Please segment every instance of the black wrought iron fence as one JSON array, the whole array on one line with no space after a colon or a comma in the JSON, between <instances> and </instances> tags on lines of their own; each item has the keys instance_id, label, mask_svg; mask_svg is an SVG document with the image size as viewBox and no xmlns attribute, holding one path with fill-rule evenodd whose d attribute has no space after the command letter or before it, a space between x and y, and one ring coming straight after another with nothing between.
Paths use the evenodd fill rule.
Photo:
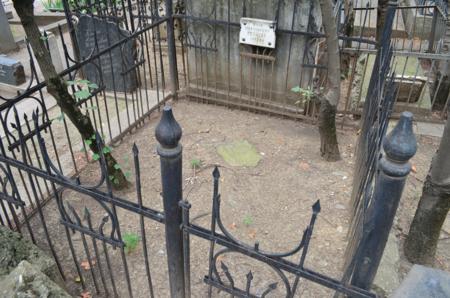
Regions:
<instances>
[{"instance_id":1,"label":"black wrought iron fence","mask_svg":"<svg viewBox=\"0 0 450 298\"><path fill-rule=\"evenodd\" d=\"M43 32L42 37L53 59L60 57L62 61L54 60L55 65L62 63L60 71L78 107L89 116L95 129L111 147L119 142L126 134L131 133L156 110L175 94L171 86L171 73L176 73L176 67L171 70L169 61L175 53L160 36L170 17L159 15L156 2L134 1L129 5L121 1L97 1L65 2L68 27L59 27L53 32ZM31 124L31 113L37 109L39 113L39 126L42 131L42 136L49 144L47 150L49 155L54 161L60 173L69 177L78 175L82 167L93 160L86 143L75 127L57 105L54 99L47 91L31 47L27 44L30 73L27 87L17 95L12 97L0 96L0 120L2 128L2 144L4 148L3 155L21 159L19 129L23 135L26 157L30 165L43 168L44 164L35 138L36 131ZM20 213L20 221L29 218L38 210L38 203L45 203L52 191L49 183L36 178L35 191L23 171L14 168L12 175L17 178L15 188L27 206ZM0 221L9 222L5 217L14 215L1 212Z\"/></svg>"},{"instance_id":2,"label":"black wrought iron fence","mask_svg":"<svg viewBox=\"0 0 450 298\"><path fill-rule=\"evenodd\" d=\"M394 107L396 97L399 91L394 81L395 75L392 69L393 45L392 47L390 26L395 18L396 7L390 4L386 13L386 25L382 33L381 44L376 57L362 116L360 134L355 154L356 158L351 203L351 222L348 234L348 243L346 251L346 259L344 267L343 282L359 286L366 289L370 287L375 277L394 218L404 184L411 167L407 162L416 152L416 141L412 131L412 114L408 112L403 112L399 122L390 135L386 137L389 119ZM402 130L402 136L398 135Z\"/></svg>"},{"instance_id":3,"label":"black wrought iron fence","mask_svg":"<svg viewBox=\"0 0 450 298\"><path fill-rule=\"evenodd\" d=\"M83 184L79 178L81 164L92 161L79 134L50 101L30 50L31 80L26 91L14 98L2 98L0 118L4 134L0 144L0 161L2 190L0 194L0 224L28 235L33 242L49 249L69 287L74 293L87 290L106 296L155 296L155 286L165 289L169 280L171 296L188 298L191 294L190 235L209 241L208 271L204 280L210 286L206 294L211 296L213 287L239 297L294 296L304 280L355 297L375 297L370 291L371 279L378 263L369 268L361 262L361 255L373 253L373 247L354 249L363 243L373 244L372 229L364 230L364 238L356 234L343 281L321 274L305 265L314 224L320 210L319 201L313 206L311 219L298 244L286 252L267 252L257 243L250 245L239 241L223 225L221 217L218 168L214 172L211 228L206 229L189 221L189 203L181 199L181 147L177 144L182 132L171 115L170 109L165 109L158 134L164 206L163 211L145 206L142 201L139 155L137 147L133 148L136 194L136 201L113 195L102 152L99 157L98 168L92 184ZM298 57L292 49L310 51L323 35L314 25L314 1L309 3L306 22L300 30L294 22L299 11L298 1L293 2L293 12L278 2L272 19L278 22L286 22L286 10L292 16L291 23L277 26L277 37L285 42L288 55L284 61L274 51L248 47L236 56L232 54L230 45L239 23L222 10L220 16L216 0L205 8L209 14L199 14L198 2L186 2L186 14L172 15L172 1L167 0L165 16L161 16L156 1L84 2L66 10L70 32L58 31L66 66L62 72L77 103L91 118L98 133L95 140L99 145L114 144L138 126L167 100L183 92L178 92L177 64L183 73L186 65L186 95L227 105L232 102L242 108L314 119L314 104L310 100L301 107L284 103L274 106L270 101L276 92L265 81L271 81L278 70L286 70L281 93L288 92L290 80L311 82L315 71L323 68L314 55ZM363 178L357 183L355 213L362 214L357 221L370 228L376 226L384 237L391 227L376 221L366 222L368 210L379 210L381 200L373 199L370 204L365 199L372 191L373 182L380 183L375 192L382 199L389 195L399 200L401 192L387 193L392 187L382 188L393 181L374 174L395 88L395 77L386 82L392 51L384 46L374 65L375 72L369 87L373 100L365 100L368 112L364 119L361 157L368 157L369 162L357 170ZM257 272L249 272L243 281L233 276L231 266L223 261L223 255L232 253L246 256L274 270L278 281L257 282ZM164 223L165 230L155 242L166 244L153 267L147 237L149 225ZM248 86L236 89L232 83L232 59L242 59L250 68L244 71L245 64L241 63L237 70L242 76L241 82L248 80ZM141 259L131 259L127 253L134 236L142 239ZM123 228L132 218L137 219L139 229L136 235L124 235ZM186 32L179 44L175 41L174 22L181 19ZM292 59L296 59L303 70L314 69L311 73L292 78ZM409 114L393 135L392 140L408 131ZM167 274L156 280L153 272L166 268L164 261L168 261ZM375 43L365 38L340 37L351 42ZM361 277L356 286L348 283L351 275ZM251 6L242 6L242 16L250 16ZM371 271L368 275L354 275L357 269ZM52 207L43 208L47 198L54 199ZM136 284L137 279L144 277L146 288ZM196 26L206 31L199 35L194 34ZM74 43L75 53L68 46L70 38ZM229 76L219 80L219 70ZM407 170L407 159L401 159L403 168ZM226 57L219 69L220 54ZM386 163L397 157L387 154ZM218 47L220 38L228 47ZM81 199L66 203L68 197ZM177 45L182 55L175 55Z\"/></svg>"},{"instance_id":4,"label":"black wrought iron fence","mask_svg":"<svg viewBox=\"0 0 450 298\"><path fill-rule=\"evenodd\" d=\"M154 296L154 284L152 272L162 270L151 265L147 236L150 221L164 224L165 231L161 236L165 237L171 297L191 297L190 262L190 237L195 236L210 242L207 273L203 281L209 286L207 293L211 296L213 287L238 297L293 296L305 279L324 287L355 297L376 297L369 291L347 285L307 267L305 263L315 222L321 208L318 200L312 207L312 217L298 244L284 252L268 252L257 243L253 245L243 243L229 232L222 221L219 188L219 171L217 167L213 171L213 191L211 228L207 229L192 222L189 218L190 203L182 200L181 147L178 142L181 137L181 129L174 119L170 107L165 107L160 123L156 130L156 136L160 144L158 150L161 160L162 195L164 203L164 211L145 206L142 202L140 165L138 147L133 146L136 192L136 201L119 197L113 194L102 149L98 163L99 171L94 183L81 183L79 179L64 176L49 155L39 122L38 113L33 115L33 127L36 132L35 139L43 161L43 167L33 166L26 154L24 133L20 129L18 138L22 158L14 158L1 154L0 163L3 173L2 182L11 185L10 191L3 187L1 204L8 209L7 214L16 214L15 210L25 205L14 186L16 178L12 174L13 170L21 170L29 181L35 196L39 178L48 184L56 203L47 211L38 204L39 224L27 222L24 229L18 222L16 228L39 245L45 245L56 261L61 274L73 291L89 291L98 295L125 297ZM223 255L234 253L244 255L257 261L274 271L277 278L256 285L252 283L253 278L260 279L257 267L248 273L244 282L238 281L227 263L223 259ZM139 232L136 236L141 238L143 263L134 261L126 251L132 247L123 231L129 219L139 217ZM144 274L147 289L137 288L133 278L138 274ZM65 237L55 237L55 227L49 228L52 224L60 225ZM48 212L56 212L58 220L49 223ZM81 195L87 197L81 204L75 199ZM102 140L98 134L95 141L103 148ZM72 281L74 274L80 285L74 286ZM162 241L153 235L150 241Z\"/></svg>"},{"instance_id":5,"label":"black wrought iron fence","mask_svg":"<svg viewBox=\"0 0 450 298\"><path fill-rule=\"evenodd\" d=\"M420 3L405 0L396 2L396 11L391 27L391 38L393 50L393 69L395 73L394 82L399 91L395 97L394 113L397 117L402 111L409 110L415 113L416 119L424 121L441 121L447 117L446 112L449 103L447 78L444 71L446 62L449 58L448 45L448 27L447 4L442 1ZM344 114L361 114L364 103L370 96L368 87L370 82L377 50L373 44L354 41L351 45L346 45L342 48L342 52L352 55L350 77L345 96ZM363 37L371 40L375 40L377 24L377 8L373 1L367 0L361 0L354 3L353 11L354 17L352 36Z\"/></svg>"}]
</instances>

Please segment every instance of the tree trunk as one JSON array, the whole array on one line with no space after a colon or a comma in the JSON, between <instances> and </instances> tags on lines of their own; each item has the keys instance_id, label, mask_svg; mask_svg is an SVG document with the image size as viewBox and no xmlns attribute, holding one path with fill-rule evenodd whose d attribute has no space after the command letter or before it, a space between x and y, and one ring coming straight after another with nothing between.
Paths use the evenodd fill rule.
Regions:
<instances>
[{"instance_id":1,"label":"tree trunk","mask_svg":"<svg viewBox=\"0 0 450 298\"><path fill-rule=\"evenodd\" d=\"M323 25L326 37L327 65L327 76L324 94L321 99L321 104L319 112L319 130L321 142L321 155L328 161L335 161L340 159L340 155L339 150L336 131L335 117L340 95L340 62L339 43L337 34L336 21L333 12L333 5L331 0L319 0L320 8L321 8Z\"/></svg>"},{"instance_id":2,"label":"tree trunk","mask_svg":"<svg viewBox=\"0 0 450 298\"><path fill-rule=\"evenodd\" d=\"M436 94L436 98L433 105L432 109L436 111L440 111L446 109L447 100L449 99L450 83L450 68L449 61L445 60L438 62L436 76L433 90Z\"/></svg>"},{"instance_id":3,"label":"tree trunk","mask_svg":"<svg viewBox=\"0 0 450 298\"><path fill-rule=\"evenodd\" d=\"M353 9L353 1L349 0L344 1L344 9L345 21L343 25L342 32L346 37L352 37L353 33L355 17L355 12ZM342 52L341 55L341 74L347 78L350 68L351 53ZM352 41L348 40L344 42L344 48L352 48Z\"/></svg>"},{"instance_id":4,"label":"tree trunk","mask_svg":"<svg viewBox=\"0 0 450 298\"><path fill-rule=\"evenodd\" d=\"M450 205L450 158L447 156L450 151L450 117L448 117L439 148L432 161L429 173L424 184L423 192L406 240L404 249L405 255L410 262L420 264L433 265L437 246L442 226L449 211Z\"/></svg>"},{"instance_id":5,"label":"tree trunk","mask_svg":"<svg viewBox=\"0 0 450 298\"><path fill-rule=\"evenodd\" d=\"M84 140L89 140L96 132L89 117L83 114L77 105L75 100L68 91L67 86L63 79L58 75L52 62L50 54L45 45L38 27L35 21L34 16L33 0L14 0L13 3L34 53L36 59L47 84L47 90L54 98L64 114L68 116L79 132ZM109 153L104 154L108 170L108 175L113 175L116 182L111 184L117 189L125 188L129 183L121 170L114 167L117 163L113 156ZM99 153L99 149L96 142L91 142L90 149L95 153Z\"/></svg>"},{"instance_id":6,"label":"tree trunk","mask_svg":"<svg viewBox=\"0 0 450 298\"><path fill-rule=\"evenodd\" d=\"M388 4L390 0L378 0L377 13L377 21L376 36L376 40L378 43L381 39L381 37L383 30L385 22L386 14L388 6Z\"/></svg>"},{"instance_id":7,"label":"tree trunk","mask_svg":"<svg viewBox=\"0 0 450 298\"><path fill-rule=\"evenodd\" d=\"M323 157L328 161L335 161L340 160L340 154L337 139L335 121L336 110L336 106L331 105L328 100L322 99L320 104L319 115L319 128L321 144L320 152L322 157Z\"/></svg>"}]
</instances>

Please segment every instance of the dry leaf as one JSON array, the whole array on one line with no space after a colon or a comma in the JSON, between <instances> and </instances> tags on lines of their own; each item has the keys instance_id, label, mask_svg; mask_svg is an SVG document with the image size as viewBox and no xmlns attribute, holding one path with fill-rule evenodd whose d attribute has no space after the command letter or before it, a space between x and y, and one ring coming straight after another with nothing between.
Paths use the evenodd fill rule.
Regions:
<instances>
[{"instance_id":1,"label":"dry leaf","mask_svg":"<svg viewBox=\"0 0 450 298\"><path fill-rule=\"evenodd\" d=\"M256 237L256 230L253 230L248 233L248 234L251 239L255 239Z\"/></svg>"},{"instance_id":2,"label":"dry leaf","mask_svg":"<svg viewBox=\"0 0 450 298\"><path fill-rule=\"evenodd\" d=\"M412 165L411 170L413 173L417 173L417 169L415 165Z\"/></svg>"},{"instance_id":3,"label":"dry leaf","mask_svg":"<svg viewBox=\"0 0 450 298\"><path fill-rule=\"evenodd\" d=\"M83 260L80 264L80 265L84 270L88 270L91 269L91 266L88 260ZM96 262L95 260L91 260L92 267L93 266L94 266Z\"/></svg>"},{"instance_id":4,"label":"dry leaf","mask_svg":"<svg viewBox=\"0 0 450 298\"><path fill-rule=\"evenodd\" d=\"M306 162L302 162L304 161L300 162L299 166L301 170L306 171L310 170L310 165Z\"/></svg>"},{"instance_id":5,"label":"dry leaf","mask_svg":"<svg viewBox=\"0 0 450 298\"><path fill-rule=\"evenodd\" d=\"M75 277L74 281L77 283L80 283L81 281L81 280L80 276L76 276L78 277Z\"/></svg>"},{"instance_id":6,"label":"dry leaf","mask_svg":"<svg viewBox=\"0 0 450 298\"><path fill-rule=\"evenodd\" d=\"M224 257L223 253L222 255L219 255L216 259L216 263L220 264L224 258Z\"/></svg>"},{"instance_id":7,"label":"dry leaf","mask_svg":"<svg viewBox=\"0 0 450 298\"><path fill-rule=\"evenodd\" d=\"M92 297L90 292L88 291L84 291L86 292L82 292L80 295L81 298L90 298Z\"/></svg>"},{"instance_id":8,"label":"dry leaf","mask_svg":"<svg viewBox=\"0 0 450 298\"><path fill-rule=\"evenodd\" d=\"M234 222L232 222L229 227L231 230L235 230L237 227L236 223Z\"/></svg>"}]
</instances>

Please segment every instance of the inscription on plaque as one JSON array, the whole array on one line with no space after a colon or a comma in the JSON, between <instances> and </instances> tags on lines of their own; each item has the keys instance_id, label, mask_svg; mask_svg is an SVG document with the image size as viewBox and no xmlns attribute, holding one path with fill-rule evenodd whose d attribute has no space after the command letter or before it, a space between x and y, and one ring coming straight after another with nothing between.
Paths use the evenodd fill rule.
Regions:
<instances>
[{"instance_id":1,"label":"inscription on plaque","mask_svg":"<svg viewBox=\"0 0 450 298\"><path fill-rule=\"evenodd\" d=\"M88 80L102 86L102 80L106 90L122 92L132 92L137 88L138 82L135 67L135 41L131 39L126 42L108 51L97 59L93 59L93 63L86 64L83 68L84 74ZM76 34L80 52L80 58L85 59L108 48L118 42L129 37L130 33L120 28L115 23L86 15L82 15L79 20L76 30Z\"/></svg>"},{"instance_id":2,"label":"inscription on plaque","mask_svg":"<svg viewBox=\"0 0 450 298\"><path fill-rule=\"evenodd\" d=\"M241 18L240 23L240 30L239 39L240 43L245 44L263 47L271 48L275 48L276 35L275 31L276 25L274 21L266 20L251 18Z\"/></svg>"}]
</instances>

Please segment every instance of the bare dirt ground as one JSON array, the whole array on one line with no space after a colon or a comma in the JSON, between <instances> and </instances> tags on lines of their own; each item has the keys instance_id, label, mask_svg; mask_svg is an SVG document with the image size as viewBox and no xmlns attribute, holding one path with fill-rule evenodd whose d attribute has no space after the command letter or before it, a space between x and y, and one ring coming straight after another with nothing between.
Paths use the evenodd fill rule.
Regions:
<instances>
[{"instance_id":1,"label":"bare dirt ground","mask_svg":"<svg viewBox=\"0 0 450 298\"><path fill-rule=\"evenodd\" d=\"M222 218L226 227L237 238L251 245L258 241L261 249L282 252L292 249L300 240L303 231L309 223L312 205L319 199L322 207L317 221L305 267L337 279L341 277L349 218L349 208L354 162L353 152L357 137L356 130L341 130L338 136L343 160L335 163L328 163L322 160L319 154L319 136L316 127L304 123L215 106L182 101L173 104L174 115L182 127L184 196L192 205L191 218L193 222L206 228L210 227L212 200L212 171L214 165L219 165L221 173L220 184ZM134 142L139 148L142 180L143 206L162 211L159 157L156 153L156 143L154 132L160 116L156 113L144 125L133 134L126 137L121 145L115 148L113 152L123 168L132 172L130 180L134 180L134 169L131 147ZM399 208L394 230L399 239L403 239L415 210L432 155L436 149L439 140L426 137L419 137L419 150L412 162L416 170L408 179L407 186ZM146 219L145 228L155 297L169 297L165 246L163 225ZM58 223L60 216L54 199L44 209L43 213L52 241L65 269L69 291L74 295L79 295L83 292L72 260L64 227ZM245 288L245 274L252 269L255 289L280 280L271 269L245 257L231 254L222 260L229 266L238 287ZM246 140L255 146L262 158L256 167L231 167L217 154L216 149L219 145L239 140ZM206 297L207 287L202 280L208 271L208 241L192 236L191 241L192 297ZM95 256L92 240L86 236L86 243L95 262L93 268L100 294L96 294L91 273L85 261L81 270L88 286L87 290L94 297L106 296L101 276L104 271L104 283L110 295L113 290L101 242L97 241L100 252L99 256ZM148 297L149 293L141 241L136 249L126 255L126 263L129 270L134 297ZM91 212L93 226L97 227L105 211L91 198L67 190L62 199L70 203L83 219L83 211L86 206ZM128 297L124 272L125 268L119 249L113 250L108 244L108 252L117 290L120 297ZM121 233L141 234L139 216L129 211L117 208ZM297 296L308 297L331 297L334 292L301 279ZM436 267L450 271L449 243L448 236L441 241ZM98 164L89 164L82 173L81 183L93 184L98 178ZM83 238L76 232L72 237L79 264L88 259L83 248ZM137 202L134 182L129 189L115 194L132 202ZM202 167L194 172L190 164L194 158L202 161ZM271 297L282 297L285 292L281 283ZM43 235L42 231L36 228L36 233ZM215 292L215 296L226 296ZM298 261L298 255L291 260Z\"/></svg>"}]
</instances>

